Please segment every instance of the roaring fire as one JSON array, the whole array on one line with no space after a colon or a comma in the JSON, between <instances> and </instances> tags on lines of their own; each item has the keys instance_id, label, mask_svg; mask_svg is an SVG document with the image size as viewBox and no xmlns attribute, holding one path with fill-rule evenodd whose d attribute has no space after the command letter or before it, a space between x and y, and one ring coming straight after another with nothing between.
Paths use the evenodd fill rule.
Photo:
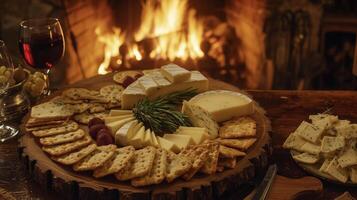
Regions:
<instances>
[{"instance_id":1,"label":"roaring fire","mask_svg":"<svg viewBox=\"0 0 357 200\"><path fill-rule=\"evenodd\" d=\"M124 44L128 45L125 59L139 61L145 58L145 55L149 59L164 59L172 61L176 59L186 60L203 57L204 54L200 48L203 35L203 24L201 20L196 17L196 11L193 9L188 9L188 0L165 0L161 1L151 0L146 0L142 7L141 20L141 24L137 31L133 34L134 39L126 37L126 33L121 31L119 28L115 28L112 33L103 33L98 27L96 33L99 39L98 41L104 44L105 48L104 59L100 65L98 71L99 74L104 74L110 71L109 67L112 59L115 58L117 64L121 64L123 60L122 56L119 51L120 47ZM146 40L152 41L151 49L144 49L139 47L139 43Z\"/></svg>"}]
</instances>

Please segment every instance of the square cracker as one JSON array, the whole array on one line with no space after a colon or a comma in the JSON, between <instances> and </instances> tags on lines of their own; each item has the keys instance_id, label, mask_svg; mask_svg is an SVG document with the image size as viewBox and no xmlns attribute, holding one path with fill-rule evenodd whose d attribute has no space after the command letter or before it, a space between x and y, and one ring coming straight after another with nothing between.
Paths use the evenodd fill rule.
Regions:
<instances>
[{"instance_id":1,"label":"square cracker","mask_svg":"<svg viewBox=\"0 0 357 200\"><path fill-rule=\"evenodd\" d=\"M206 159L204 164L200 170L200 172L207 174L213 174L216 172L217 168L219 153L219 143L215 141L211 141L201 145L202 147L208 149L208 158Z\"/></svg>"},{"instance_id":2,"label":"square cracker","mask_svg":"<svg viewBox=\"0 0 357 200\"><path fill-rule=\"evenodd\" d=\"M289 149L293 149L299 151L301 151L301 146L302 146L306 143L308 142L305 140L294 132L295 133L291 133L285 141L283 145L283 148Z\"/></svg>"},{"instance_id":3,"label":"square cracker","mask_svg":"<svg viewBox=\"0 0 357 200\"><path fill-rule=\"evenodd\" d=\"M73 113L71 109L65 104L61 104L49 101L35 106L31 108L31 115L29 115L33 118L42 119L52 119L50 120L62 119L67 118L73 115Z\"/></svg>"},{"instance_id":4,"label":"square cracker","mask_svg":"<svg viewBox=\"0 0 357 200\"><path fill-rule=\"evenodd\" d=\"M220 155L224 157L229 158L241 157L246 155L247 154L243 152L233 148L227 147L223 145L220 145L219 147L219 151Z\"/></svg>"},{"instance_id":5,"label":"square cracker","mask_svg":"<svg viewBox=\"0 0 357 200\"><path fill-rule=\"evenodd\" d=\"M58 135L46 137L40 138L39 142L43 145L54 145L61 144L78 140L82 138L86 135L85 131L81 129L79 129L75 131L62 134L58 134Z\"/></svg>"},{"instance_id":6,"label":"square cracker","mask_svg":"<svg viewBox=\"0 0 357 200\"><path fill-rule=\"evenodd\" d=\"M167 152L163 149L157 149L156 152L152 167L149 173L145 176L132 179L131 182L132 185L137 187L139 186L143 186L162 183L161 182L165 179L166 172L166 168Z\"/></svg>"},{"instance_id":7,"label":"square cracker","mask_svg":"<svg viewBox=\"0 0 357 200\"><path fill-rule=\"evenodd\" d=\"M133 157L134 156L135 148L132 146L127 146L125 147L119 148L115 151L113 156L106 162L105 161L104 165L94 170L93 176L97 178L116 173L123 169L130 161Z\"/></svg>"},{"instance_id":8,"label":"square cracker","mask_svg":"<svg viewBox=\"0 0 357 200\"><path fill-rule=\"evenodd\" d=\"M70 132L78 130L79 127L77 123L73 121L69 121L61 126L52 128L45 129L32 131L32 134L36 137L44 137L51 136L64 133Z\"/></svg>"},{"instance_id":9,"label":"square cracker","mask_svg":"<svg viewBox=\"0 0 357 200\"><path fill-rule=\"evenodd\" d=\"M55 161L65 165L71 165L79 161L88 155L92 152L96 150L97 145L95 144L91 144L77 151L66 154L56 157L50 157Z\"/></svg>"},{"instance_id":10,"label":"square cracker","mask_svg":"<svg viewBox=\"0 0 357 200\"><path fill-rule=\"evenodd\" d=\"M42 150L46 152L52 156L58 156L69 153L76 150L89 145L92 141L91 137L89 135L85 135L82 139L69 143L62 144L51 146L46 146L42 147Z\"/></svg>"},{"instance_id":11,"label":"square cracker","mask_svg":"<svg viewBox=\"0 0 357 200\"><path fill-rule=\"evenodd\" d=\"M39 127L47 126L51 125L55 125L59 126L66 122L67 120L67 118L63 119L59 119L53 120L49 119L43 120L44 119L39 120L34 118L29 118L25 125L26 128L29 129Z\"/></svg>"},{"instance_id":12,"label":"square cracker","mask_svg":"<svg viewBox=\"0 0 357 200\"><path fill-rule=\"evenodd\" d=\"M191 158L191 162L192 166L190 170L181 177L186 180L190 180L201 168L205 163L205 161L208 157L209 155L209 151L206 149L197 145L194 145L181 151L179 155L183 155Z\"/></svg>"},{"instance_id":13,"label":"square cracker","mask_svg":"<svg viewBox=\"0 0 357 200\"><path fill-rule=\"evenodd\" d=\"M236 163L237 159L235 158L226 158L220 157L218 161L218 166L229 168L233 169L234 168L235 168L237 161Z\"/></svg>"},{"instance_id":14,"label":"square cracker","mask_svg":"<svg viewBox=\"0 0 357 200\"><path fill-rule=\"evenodd\" d=\"M242 138L238 139L219 139L217 140L219 143L228 147L236 148L237 149L246 150L250 147L255 143L257 139L255 138Z\"/></svg>"},{"instance_id":15,"label":"square cracker","mask_svg":"<svg viewBox=\"0 0 357 200\"><path fill-rule=\"evenodd\" d=\"M93 170L101 166L108 160L112 157L116 148L116 145L106 145L104 146L100 146L98 147L92 152L79 162L75 163L73 167L74 171L80 171Z\"/></svg>"},{"instance_id":16,"label":"square cracker","mask_svg":"<svg viewBox=\"0 0 357 200\"><path fill-rule=\"evenodd\" d=\"M253 119L249 117L238 117L240 118L235 118L226 122L222 123L224 124L219 129L219 137L222 138L233 138L248 137L252 137L256 136L256 121Z\"/></svg>"},{"instance_id":17,"label":"square cracker","mask_svg":"<svg viewBox=\"0 0 357 200\"><path fill-rule=\"evenodd\" d=\"M191 160L189 157L182 155L178 155L170 151L168 151L167 156L167 157L166 178L167 182L171 182L178 177L179 177L189 171L192 166Z\"/></svg>"},{"instance_id":18,"label":"square cracker","mask_svg":"<svg viewBox=\"0 0 357 200\"><path fill-rule=\"evenodd\" d=\"M343 152L337 160L340 167L341 166L343 168L355 165L357 165L357 151L352 148L349 148L344 151Z\"/></svg>"},{"instance_id":19,"label":"square cracker","mask_svg":"<svg viewBox=\"0 0 357 200\"><path fill-rule=\"evenodd\" d=\"M149 173L152 167L155 156L156 150L157 149L151 146L148 146L142 149L134 151L134 158L126 166L126 167L117 173L115 175L117 179L122 181L132 179L138 177L144 176Z\"/></svg>"}]
</instances>

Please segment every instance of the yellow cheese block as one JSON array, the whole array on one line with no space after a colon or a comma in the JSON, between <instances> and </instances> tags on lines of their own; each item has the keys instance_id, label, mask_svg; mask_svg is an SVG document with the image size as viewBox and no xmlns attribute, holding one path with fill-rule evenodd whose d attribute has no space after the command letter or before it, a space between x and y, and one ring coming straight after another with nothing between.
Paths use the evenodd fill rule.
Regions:
<instances>
[{"instance_id":1,"label":"yellow cheese block","mask_svg":"<svg viewBox=\"0 0 357 200\"><path fill-rule=\"evenodd\" d=\"M120 121L120 120L133 117L133 116L132 114L128 114L126 115L112 116L104 117L105 124L108 124L116 121Z\"/></svg>"},{"instance_id":2,"label":"yellow cheese block","mask_svg":"<svg viewBox=\"0 0 357 200\"><path fill-rule=\"evenodd\" d=\"M229 120L234 117L236 117L253 114L254 108L253 101L247 96L243 94L236 92L224 90L213 90L215 91L210 91L199 94L192 98L189 102L191 105L195 105L200 107L207 111L207 112L211 114L212 118L217 122L221 122Z\"/></svg>"},{"instance_id":3,"label":"yellow cheese block","mask_svg":"<svg viewBox=\"0 0 357 200\"><path fill-rule=\"evenodd\" d=\"M179 130L175 132L178 134L185 135L187 135L191 136L195 144L199 144L208 139L209 139L209 136L206 130L203 127L203 131L193 130L192 131L188 130L183 130L177 129Z\"/></svg>"},{"instance_id":4,"label":"yellow cheese block","mask_svg":"<svg viewBox=\"0 0 357 200\"><path fill-rule=\"evenodd\" d=\"M161 73L171 82L176 83L185 81L189 79L191 75L190 71L186 70L186 69L174 64L167 64L169 65L162 66L161 69Z\"/></svg>"},{"instance_id":5,"label":"yellow cheese block","mask_svg":"<svg viewBox=\"0 0 357 200\"><path fill-rule=\"evenodd\" d=\"M159 143L160 147L168 151L173 151L171 152L179 153L180 151L180 150L176 144L162 137L158 136L159 137L156 137Z\"/></svg>"},{"instance_id":6,"label":"yellow cheese block","mask_svg":"<svg viewBox=\"0 0 357 200\"><path fill-rule=\"evenodd\" d=\"M128 145L128 141L132 138L134 131L133 133L133 129L138 123L138 121L137 120L133 120L123 125L115 134L115 142L117 145L126 146Z\"/></svg>"},{"instance_id":7,"label":"yellow cheese block","mask_svg":"<svg viewBox=\"0 0 357 200\"><path fill-rule=\"evenodd\" d=\"M109 116L116 116L125 115L132 114L132 111L130 110L121 110L113 109L111 110L110 111Z\"/></svg>"},{"instance_id":8,"label":"yellow cheese block","mask_svg":"<svg viewBox=\"0 0 357 200\"><path fill-rule=\"evenodd\" d=\"M152 138L152 137L150 129L147 129L145 132L145 136L143 141L143 145L146 146L155 146L151 143L153 143Z\"/></svg>"},{"instance_id":9,"label":"yellow cheese block","mask_svg":"<svg viewBox=\"0 0 357 200\"><path fill-rule=\"evenodd\" d=\"M190 145L193 145L194 143L194 141L190 135L171 134L166 134L165 133L164 138L172 142L177 145L180 149L183 149Z\"/></svg>"},{"instance_id":10,"label":"yellow cheese block","mask_svg":"<svg viewBox=\"0 0 357 200\"><path fill-rule=\"evenodd\" d=\"M132 117L128 117L130 118L127 118L117 121L107 124L106 123L107 127L111 130L111 132L115 138L115 134L117 131L118 130L125 124L130 121L132 121L136 118Z\"/></svg>"},{"instance_id":11,"label":"yellow cheese block","mask_svg":"<svg viewBox=\"0 0 357 200\"><path fill-rule=\"evenodd\" d=\"M129 139L129 144L133 146L134 146L135 150L136 149L142 148L144 145L145 129L145 128L142 123L140 123L136 125L133 131L133 137Z\"/></svg>"}]
</instances>

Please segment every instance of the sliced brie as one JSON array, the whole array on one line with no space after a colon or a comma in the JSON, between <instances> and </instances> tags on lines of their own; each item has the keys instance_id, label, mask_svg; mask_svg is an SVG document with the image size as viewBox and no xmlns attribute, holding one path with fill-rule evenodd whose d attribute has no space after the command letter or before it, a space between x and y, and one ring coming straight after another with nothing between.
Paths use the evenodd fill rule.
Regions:
<instances>
[{"instance_id":1,"label":"sliced brie","mask_svg":"<svg viewBox=\"0 0 357 200\"><path fill-rule=\"evenodd\" d=\"M139 123L134 127L133 132L133 136L134 137L130 138L129 143L131 145L136 149L142 148L144 145L145 129L145 128L142 123Z\"/></svg>"},{"instance_id":2,"label":"sliced brie","mask_svg":"<svg viewBox=\"0 0 357 200\"><path fill-rule=\"evenodd\" d=\"M115 134L115 142L117 145L126 146L128 145L128 141L130 140L133 135L133 131L132 131L134 127L135 126L139 123L138 122L137 120L132 120L134 121L131 121L122 126Z\"/></svg>"},{"instance_id":3,"label":"sliced brie","mask_svg":"<svg viewBox=\"0 0 357 200\"><path fill-rule=\"evenodd\" d=\"M194 142L191 136L189 135L172 134L166 134L165 133L164 138L172 142L177 145L180 149L183 149L189 146L194 144Z\"/></svg>"},{"instance_id":4,"label":"sliced brie","mask_svg":"<svg viewBox=\"0 0 357 200\"><path fill-rule=\"evenodd\" d=\"M130 121L134 120L136 118L132 117L128 117L130 118L127 118L117 121L107 124L106 124L109 129L110 129L112 134L113 134L114 137L115 135L115 134L117 131L119 129L125 124Z\"/></svg>"},{"instance_id":5,"label":"sliced brie","mask_svg":"<svg viewBox=\"0 0 357 200\"><path fill-rule=\"evenodd\" d=\"M168 151L172 151L176 153L179 153L180 152L180 148L178 148L178 146L174 143L162 137L158 136L157 139L160 145L160 147Z\"/></svg>"},{"instance_id":6,"label":"sliced brie","mask_svg":"<svg viewBox=\"0 0 357 200\"><path fill-rule=\"evenodd\" d=\"M191 75L190 71L187 70L177 65L173 64L167 64L169 65L162 66L161 69L161 73L171 82L176 83L185 81L189 79Z\"/></svg>"}]
</instances>

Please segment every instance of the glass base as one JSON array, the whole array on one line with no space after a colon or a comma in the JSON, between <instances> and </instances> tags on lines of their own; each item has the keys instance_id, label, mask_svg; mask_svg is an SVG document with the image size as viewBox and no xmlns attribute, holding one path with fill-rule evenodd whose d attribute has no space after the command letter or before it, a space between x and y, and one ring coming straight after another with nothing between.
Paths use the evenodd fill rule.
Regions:
<instances>
[{"instance_id":1,"label":"glass base","mask_svg":"<svg viewBox=\"0 0 357 200\"><path fill-rule=\"evenodd\" d=\"M12 126L8 125L1 124L0 127L0 142L4 142L18 135L19 131L19 130Z\"/></svg>"}]
</instances>

